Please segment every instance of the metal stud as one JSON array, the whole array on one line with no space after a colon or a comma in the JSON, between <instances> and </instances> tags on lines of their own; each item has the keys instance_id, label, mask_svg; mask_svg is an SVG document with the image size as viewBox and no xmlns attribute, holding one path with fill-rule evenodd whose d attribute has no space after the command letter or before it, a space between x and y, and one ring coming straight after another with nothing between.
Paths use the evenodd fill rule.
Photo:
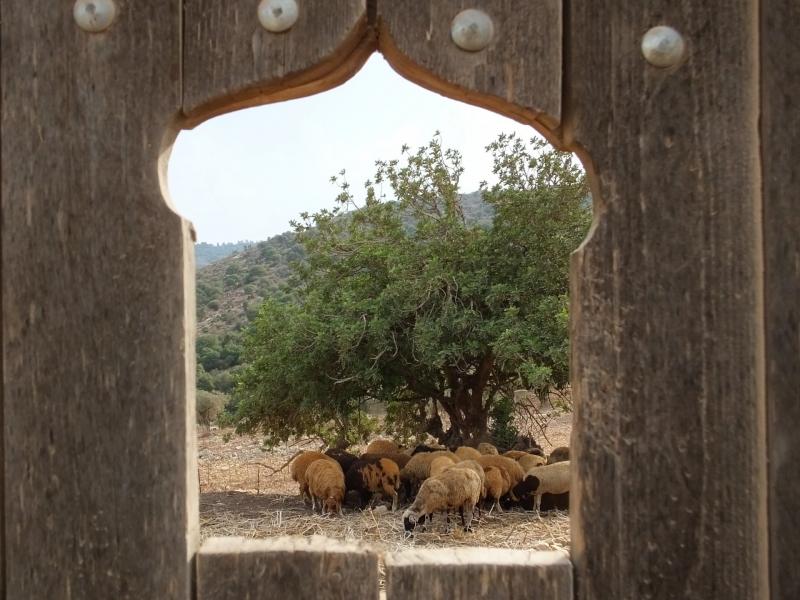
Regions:
<instances>
[{"instance_id":1,"label":"metal stud","mask_svg":"<svg viewBox=\"0 0 800 600\"><path fill-rule=\"evenodd\" d=\"M685 53L685 43L683 38L679 32L673 28L668 26L656 26L647 31L642 39L641 46L642 52L646 60L651 64L657 67L665 68L677 65L682 59Z\"/></svg>"},{"instance_id":2,"label":"metal stud","mask_svg":"<svg viewBox=\"0 0 800 600\"><path fill-rule=\"evenodd\" d=\"M298 6L296 0L261 0L258 7L258 17L261 24L266 30L275 33L283 32L289 29L296 23L298 16Z\"/></svg>"},{"instance_id":3,"label":"metal stud","mask_svg":"<svg viewBox=\"0 0 800 600\"><path fill-rule=\"evenodd\" d=\"M88 32L96 33L106 30L112 23L116 17L117 9L113 0L77 0L74 5L73 10L73 15L76 22L80 28Z\"/></svg>"},{"instance_id":4,"label":"metal stud","mask_svg":"<svg viewBox=\"0 0 800 600\"><path fill-rule=\"evenodd\" d=\"M488 46L492 39L494 34L494 28L493 23L489 15L482 11L477 9L466 9L456 15L451 24L451 38L458 47L466 51L476 52L481 50Z\"/></svg>"}]
</instances>

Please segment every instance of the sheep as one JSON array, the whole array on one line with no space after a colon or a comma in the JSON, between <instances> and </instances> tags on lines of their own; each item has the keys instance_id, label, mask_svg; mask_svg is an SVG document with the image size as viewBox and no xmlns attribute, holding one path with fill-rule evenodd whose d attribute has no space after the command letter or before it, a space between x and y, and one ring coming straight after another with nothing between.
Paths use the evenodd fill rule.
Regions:
<instances>
[{"instance_id":1,"label":"sheep","mask_svg":"<svg viewBox=\"0 0 800 600\"><path fill-rule=\"evenodd\" d=\"M467 460L471 459L474 460L478 458L482 455L479 451L474 448L466 446L460 446L453 452L458 456L460 460Z\"/></svg>"},{"instance_id":2,"label":"sheep","mask_svg":"<svg viewBox=\"0 0 800 600\"><path fill-rule=\"evenodd\" d=\"M319 500L321 513L336 513L342 516L342 504L345 494L345 481L340 465L334 461L319 459L310 464L305 474L312 501L312 510L316 509L316 500Z\"/></svg>"},{"instance_id":3,"label":"sheep","mask_svg":"<svg viewBox=\"0 0 800 600\"><path fill-rule=\"evenodd\" d=\"M570 451L569 447L562 446L554 449L550 454L547 461L547 465L554 464L560 462L570 461Z\"/></svg>"},{"instance_id":4,"label":"sheep","mask_svg":"<svg viewBox=\"0 0 800 600\"><path fill-rule=\"evenodd\" d=\"M492 500L491 510L496 506L499 513L503 512L500 502L500 498L507 494L510 489L510 480L508 474L503 470L497 467L490 466L485 469L485 497Z\"/></svg>"},{"instance_id":5,"label":"sheep","mask_svg":"<svg viewBox=\"0 0 800 600\"><path fill-rule=\"evenodd\" d=\"M531 469L540 466L545 465L547 461L544 457L536 455L531 454L527 454L517 459L517 461L525 472L527 472Z\"/></svg>"},{"instance_id":6,"label":"sheep","mask_svg":"<svg viewBox=\"0 0 800 600\"><path fill-rule=\"evenodd\" d=\"M458 462L458 457L454 454L445 450L438 450L434 452L425 452L414 454L402 469L400 474L403 500L411 498L417 491L421 483L430 476L430 465L433 460L440 456L449 456L454 462Z\"/></svg>"},{"instance_id":7,"label":"sheep","mask_svg":"<svg viewBox=\"0 0 800 600\"><path fill-rule=\"evenodd\" d=\"M387 458L393 461L402 469L410 460L412 456L402 453L365 453L358 457L365 460L369 460L381 458Z\"/></svg>"},{"instance_id":8,"label":"sheep","mask_svg":"<svg viewBox=\"0 0 800 600\"><path fill-rule=\"evenodd\" d=\"M485 481L485 475L484 468L475 460L470 459L457 462L446 468L449 469L469 469L475 472L480 478L482 487L484 487Z\"/></svg>"},{"instance_id":9,"label":"sheep","mask_svg":"<svg viewBox=\"0 0 800 600\"><path fill-rule=\"evenodd\" d=\"M398 444L393 441L384 439L375 439L370 442L364 453L367 454L390 453L399 453L400 451Z\"/></svg>"},{"instance_id":10,"label":"sheep","mask_svg":"<svg viewBox=\"0 0 800 600\"><path fill-rule=\"evenodd\" d=\"M477 445L477 450L483 455L499 455L497 448L493 445L487 442L483 442Z\"/></svg>"},{"instance_id":11,"label":"sheep","mask_svg":"<svg viewBox=\"0 0 800 600\"><path fill-rule=\"evenodd\" d=\"M570 485L570 461L566 461L534 468L529 471L522 480L512 488L512 495L520 500L533 495L533 509L537 516L540 516L540 508L542 495L546 493L554 495L568 493Z\"/></svg>"},{"instance_id":12,"label":"sheep","mask_svg":"<svg viewBox=\"0 0 800 600\"><path fill-rule=\"evenodd\" d=\"M467 468L450 468L438 475L424 481L413 503L403 514L404 530L410 532L428 516L439 511L459 510L465 531L469 531L473 516L473 511L480 497L481 491L480 479L475 472Z\"/></svg>"},{"instance_id":13,"label":"sheep","mask_svg":"<svg viewBox=\"0 0 800 600\"><path fill-rule=\"evenodd\" d=\"M437 476L439 474L446 468L456 464L449 456L444 455L440 455L435 457L430 463L429 473L429 477Z\"/></svg>"},{"instance_id":14,"label":"sheep","mask_svg":"<svg viewBox=\"0 0 800 600\"><path fill-rule=\"evenodd\" d=\"M510 458L514 460L518 460L519 458L528 454L527 452L520 450L509 450L501 455Z\"/></svg>"},{"instance_id":15,"label":"sheep","mask_svg":"<svg viewBox=\"0 0 800 600\"><path fill-rule=\"evenodd\" d=\"M484 469L490 466L497 467L505 471L509 476L512 488L523 479L525 472L519 463L507 457L488 455L484 455L477 461Z\"/></svg>"},{"instance_id":16,"label":"sheep","mask_svg":"<svg viewBox=\"0 0 800 600\"><path fill-rule=\"evenodd\" d=\"M432 452L446 450L446 448L429 446L424 444L420 444L415 447L411 453L411 456L421 453L430 453Z\"/></svg>"},{"instance_id":17,"label":"sheep","mask_svg":"<svg viewBox=\"0 0 800 600\"><path fill-rule=\"evenodd\" d=\"M361 506L372 501L375 495L381 493L392 500L392 511L396 510L398 501L398 492L400 485L400 469L394 461L386 458L378 458L374 459L359 459L350 466L345 477L347 492L354 490L360 494L360 502Z\"/></svg>"},{"instance_id":18,"label":"sheep","mask_svg":"<svg viewBox=\"0 0 800 600\"><path fill-rule=\"evenodd\" d=\"M338 462L329 456L321 452L315 451L304 451L295 458L290 467L290 473L293 480L299 484L300 495L304 502L313 501L308 492L308 485L306 481L306 472L309 466L316 460L324 459L337 465L341 471L341 467Z\"/></svg>"},{"instance_id":19,"label":"sheep","mask_svg":"<svg viewBox=\"0 0 800 600\"><path fill-rule=\"evenodd\" d=\"M346 451L334 448L326 450L325 454L337 461L340 465L344 473L346 473L352 463L359 459L357 456Z\"/></svg>"}]
</instances>

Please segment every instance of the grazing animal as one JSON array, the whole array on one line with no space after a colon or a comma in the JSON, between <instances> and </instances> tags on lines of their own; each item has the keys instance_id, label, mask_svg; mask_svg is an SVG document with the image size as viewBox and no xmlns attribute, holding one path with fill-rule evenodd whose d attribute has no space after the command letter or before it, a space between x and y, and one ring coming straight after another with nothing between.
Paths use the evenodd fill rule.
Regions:
<instances>
[{"instance_id":1,"label":"grazing animal","mask_svg":"<svg viewBox=\"0 0 800 600\"><path fill-rule=\"evenodd\" d=\"M482 455L498 455L499 453L496 447L492 444L485 442L481 442L483 443L478 444L477 449Z\"/></svg>"},{"instance_id":2,"label":"grazing animal","mask_svg":"<svg viewBox=\"0 0 800 600\"><path fill-rule=\"evenodd\" d=\"M364 453L367 454L390 453L399 453L400 449L397 443L391 440L381 439L375 439L370 442Z\"/></svg>"},{"instance_id":3,"label":"grazing animal","mask_svg":"<svg viewBox=\"0 0 800 600\"><path fill-rule=\"evenodd\" d=\"M338 462L326 454L316 451L305 451L296 457L292 463L290 469L290 473L293 480L299 484L299 492L304 502L313 501L309 494L308 487L306 480L306 472L309 466L317 460L323 459L334 463L341 470Z\"/></svg>"},{"instance_id":4,"label":"grazing animal","mask_svg":"<svg viewBox=\"0 0 800 600\"><path fill-rule=\"evenodd\" d=\"M456 464L450 457L445 455L437 456L430 462L429 477L436 476L440 474L446 468Z\"/></svg>"},{"instance_id":5,"label":"grazing animal","mask_svg":"<svg viewBox=\"0 0 800 600\"><path fill-rule=\"evenodd\" d=\"M412 456L402 453L364 453L358 458L369 460L380 458L387 458L393 461L402 469L410 460Z\"/></svg>"},{"instance_id":6,"label":"grazing animal","mask_svg":"<svg viewBox=\"0 0 800 600\"><path fill-rule=\"evenodd\" d=\"M359 459L357 456L346 451L334 448L326 450L325 454L337 461L340 465L344 473L346 473L352 463Z\"/></svg>"},{"instance_id":7,"label":"grazing animal","mask_svg":"<svg viewBox=\"0 0 800 600\"><path fill-rule=\"evenodd\" d=\"M394 461L386 458L378 458L376 459L360 459L351 465L345 477L345 481L348 492L353 490L359 493L361 507L372 502L376 494L381 494L392 501L392 511L396 510L398 501L398 492L400 485L400 469Z\"/></svg>"},{"instance_id":8,"label":"grazing animal","mask_svg":"<svg viewBox=\"0 0 800 600\"><path fill-rule=\"evenodd\" d=\"M485 498L492 501L490 510L496 506L499 513L503 512L500 502L500 498L507 494L510 489L510 480L507 473L499 468L490 466L485 469Z\"/></svg>"},{"instance_id":9,"label":"grazing animal","mask_svg":"<svg viewBox=\"0 0 800 600\"><path fill-rule=\"evenodd\" d=\"M525 472L518 462L503 456L483 455L477 462L485 469L489 466L493 466L502 469L508 474L512 487L521 481L525 474Z\"/></svg>"},{"instance_id":10,"label":"grazing animal","mask_svg":"<svg viewBox=\"0 0 800 600\"><path fill-rule=\"evenodd\" d=\"M471 447L465 446L461 446L456 448L454 452L459 459L460 460L474 460L478 458L482 455L477 449Z\"/></svg>"},{"instance_id":11,"label":"grazing animal","mask_svg":"<svg viewBox=\"0 0 800 600\"><path fill-rule=\"evenodd\" d=\"M550 454L547 461L547 465L570 460L570 451L569 447L563 446L554 449Z\"/></svg>"},{"instance_id":12,"label":"grazing animal","mask_svg":"<svg viewBox=\"0 0 800 600\"><path fill-rule=\"evenodd\" d=\"M447 456L455 462L459 460L455 454L446 450L439 450L432 452L424 452L413 455L405 466L401 471L401 481L404 498L410 498L415 495L422 482L430 476L430 465L433 460L440 456Z\"/></svg>"},{"instance_id":13,"label":"grazing animal","mask_svg":"<svg viewBox=\"0 0 800 600\"><path fill-rule=\"evenodd\" d=\"M524 451L520 450L509 450L501 455L516 460L517 460L521 457L527 455L528 453Z\"/></svg>"},{"instance_id":14,"label":"grazing animal","mask_svg":"<svg viewBox=\"0 0 800 600\"><path fill-rule=\"evenodd\" d=\"M319 501L321 514L342 514L342 504L345 494L345 481L339 464L333 461L319 459L310 464L306 472L306 477L312 501L312 511L316 506L316 502Z\"/></svg>"},{"instance_id":15,"label":"grazing animal","mask_svg":"<svg viewBox=\"0 0 800 600\"><path fill-rule=\"evenodd\" d=\"M475 472L467 468L450 468L440 474L424 481L413 503L403 514L404 531L411 531L427 517L432 515L436 512L456 510L460 512L465 532L470 530L474 509L481 495L481 487L480 479Z\"/></svg>"},{"instance_id":16,"label":"grazing animal","mask_svg":"<svg viewBox=\"0 0 800 600\"><path fill-rule=\"evenodd\" d=\"M517 459L517 461L525 472L527 472L531 469L540 466L545 465L547 461L544 457L536 455L531 454L527 454Z\"/></svg>"},{"instance_id":17,"label":"grazing animal","mask_svg":"<svg viewBox=\"0 0 800 600\"><path fill-rule=\"evenodd\" d=\"M438 451L446 450L446 448L438 447L434 447L423 444L418 444L413 450L411 454L413 456L420 453L428 453Z\"/></svg>"},{"instance_id":18,"label":"grazing animal","mask_svg":"<svg viewBox=\"0 0 800 600\"><path fill-rule=\"evenodd\" d=\"M469 469L475 472L479 477L481 481L482 487L484 487L485 481L485 472L483 467L475 460L470 459L458 462L446 468L448 469Z\"/></svg>"},{"instance_id":19,"label":"grazing animal","mask_svg":"<svg viewBox=\"0 0 800 600\"><path fill-rule=\"evenodd\" d=\"M564 494L569 492L570 482L570 462L566 461L535 468L525 474L524 479L513 487L511 493L516 499L525 499L533 497L533 510L539 517L542 494Z\"/></svg>"}]
</instances>

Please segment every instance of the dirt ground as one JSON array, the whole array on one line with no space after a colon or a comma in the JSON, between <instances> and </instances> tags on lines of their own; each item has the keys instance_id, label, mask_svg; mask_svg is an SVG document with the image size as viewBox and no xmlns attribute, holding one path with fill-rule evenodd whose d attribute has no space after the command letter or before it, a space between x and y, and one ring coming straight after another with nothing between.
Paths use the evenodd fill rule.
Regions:
<instances>
[{"instance_id":1,"label":"dirt ground","mask_svg":"<svg viewBox=\"0 0 800 600\"><path fill-rule=\"evenodd\" d=\"M466 533L456 526L451 533L445 533L443 520L435 524L432 531L417 533L412 537L404 535L400 512L391 512L383 506L364 511L345 508L343 517L323 517L314 513L300 500L296 483L291 480L288 467L273 473L272 469L281 469L298 450L319 448L312 442L284 445L266 452L262 447L260 438L252 436L238 436L229 431L200 431L198 437L201 537L224 536L239 536L262 538L283 535L324 535L348 541L361 541L371 545L380 553L411 548L438 548L462 546L485 546L539 550L569 550L569 518L566 512L546 513L539 521L529 512L517 510L489 514L485 511L473 526L474 532ZM571 415L565 415L552 420L546 431L546 437L535 435L546 452L559 445L568 445L571 426Z\"/></svg>"}]
</instances>

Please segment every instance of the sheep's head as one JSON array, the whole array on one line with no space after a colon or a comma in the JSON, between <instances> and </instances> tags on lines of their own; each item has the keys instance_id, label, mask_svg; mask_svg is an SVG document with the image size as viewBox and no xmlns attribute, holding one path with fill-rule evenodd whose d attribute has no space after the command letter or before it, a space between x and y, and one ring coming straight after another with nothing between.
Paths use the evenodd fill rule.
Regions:
<instances>
[{"instance_id":1,"label":"sheep's head","mask_svg":"<svg viewBox=\"0 0 800 600\"><path fill-rule=\"evenodd\" d=\"M329 513L332 514L341 514L341 507L342 503L340 498L336 497L335 495L331 495L326 498L323 503L323 514Z\"/></svg>"},{"instance_id":2,"label":"sheep's head","mask_svg":"<svg viewBox=\"0 0 800 600\"><path fill-rule=\"evenodd\" d=\"M424 522L424 518L420 518L421 516L409 508L403 514L403 519L404 529L406 532L410 532L414 530L420 523Z\"/></svg>"},{"instance_id":3,"label":"sheep's head","mask_svg":"<svg viewBox=\"0 0 800 600\"><path fill-rule=\"evenodd\" d=\"M534 493L539 488L540 482L539 478L532 475L527 475L522 481L512 488L510 495L513 500L520 500Z\"/></svg>"}]
</instances>

